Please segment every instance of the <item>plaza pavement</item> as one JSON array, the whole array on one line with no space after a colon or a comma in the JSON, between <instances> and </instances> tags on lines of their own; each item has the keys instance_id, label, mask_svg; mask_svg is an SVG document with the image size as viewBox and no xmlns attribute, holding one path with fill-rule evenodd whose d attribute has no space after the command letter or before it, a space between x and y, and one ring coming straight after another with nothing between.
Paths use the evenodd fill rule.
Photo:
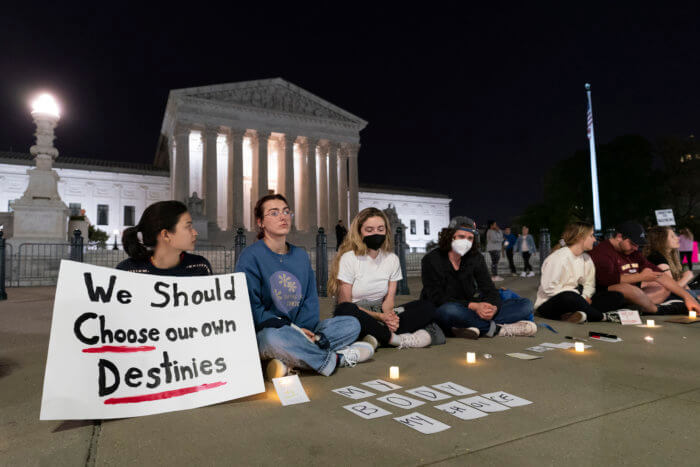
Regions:
<instances>
[{"instance_id":1,"label":"plaza pavement","mask_svg":"<svg viewBox=\"0 0 700 467\"><path fill-rule=\"evenodd\" d=\"M42 465L53 466L111 465L507 465L532 466L551 465L583 466L592 465L700 465L700 324L685 325L662 322L661 328L651 329L610 324L577 325L547 321L559 334L541 328L536 338L498 338L473 341L450 339L446 345L425 349L380 349L371 362L340 370L330 378L306 374L301 379L312 402L282 408L269 383L265 394L202 408L159 415L99 422L83 421L38 421L54 288L9 288L9 301L0 302L0 466ZM414 410L450 425L452 429L426 436L391 419L408 412L370 399L395 414L367 421L341 408L353 401L332 393L331 389L388 376L389 365L400 365L402 389L453 381L483 393L504 390L534 403L466 422L432 407L439 403L427 403ZM542 342L562 342L565 335L586 336L589 329L618 334L625 340L621 343L596 343L583 355L564 350L547 351L540 360L526 361L504 356ZM508 278L504 285L533 299L537 278ZM416 297L420 290L419 280L410 280L411 297L400 297L399 303ZM478 364L467 367L464 357L466 350L477 351ZM330 302L323 299L322 314L330 314ZM645 342L643 336L654 336L654 344ZM483 353L493 354L493 358L484 360Z\"/></svg>"}]
</instances>

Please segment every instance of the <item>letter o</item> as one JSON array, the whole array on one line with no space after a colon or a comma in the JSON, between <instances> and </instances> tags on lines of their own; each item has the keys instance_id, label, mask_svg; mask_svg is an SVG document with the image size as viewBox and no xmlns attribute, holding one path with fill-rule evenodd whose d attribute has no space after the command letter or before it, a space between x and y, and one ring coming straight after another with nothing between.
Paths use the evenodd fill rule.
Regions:
<instances>
[{"instance_id":1,"label":"letter o","mask_svg":"<svg viewBox=\"0 0 700 467\"><path fill-rule=\"evenodd\" d=\"M173 328L168 328L165 333L166 334L166 338L171 341L176 341L177 339L177 333L175 329Z\"/></svg>"},{"instance_id":2,"label":"letter o","mask_svg":"<svg viewBox=\"0 0 700 467\"><path fill-rule=\"evenodd\" d=\"M212 331L212 328L210 324L209 323L205 323L202 325L202 329L201 331L203 336L205 336L205 337L210 335Z\"/></svg>"},{"instance_id":3,"label":"letter o","mask_svg":"<svg viewBox=\"0 0 700 467\"><path fill-rule=\"evenodd\" d=\"M126 338L126 334L124 330L120 329L119 329L115 331L114 335L115 341L121 343L125 342Z\"/></svg>"}]
</instances>

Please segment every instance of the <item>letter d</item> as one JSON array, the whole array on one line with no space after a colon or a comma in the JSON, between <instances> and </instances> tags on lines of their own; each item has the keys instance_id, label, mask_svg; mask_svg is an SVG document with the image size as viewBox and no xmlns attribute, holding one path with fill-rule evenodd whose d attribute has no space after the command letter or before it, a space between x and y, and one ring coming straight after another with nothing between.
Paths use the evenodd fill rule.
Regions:
<instances>
[{"instance_id":1,"label":"letter d","mask_svg":"<svg viewBox=\"0 0 700 467\"><path fill-rule=\"evenodd\" d=\"M99 377L98 381L99 387L99 397L105 396L111 394L116 391L119 386L120 382L119 372L117 368L113 363L109 361L104 359L100 359L98 363L99 371ZM114 382L111 386L107 387L105 386L106 382L105 367L112 373L114 378Z\"/></svg>"}]
</instances>

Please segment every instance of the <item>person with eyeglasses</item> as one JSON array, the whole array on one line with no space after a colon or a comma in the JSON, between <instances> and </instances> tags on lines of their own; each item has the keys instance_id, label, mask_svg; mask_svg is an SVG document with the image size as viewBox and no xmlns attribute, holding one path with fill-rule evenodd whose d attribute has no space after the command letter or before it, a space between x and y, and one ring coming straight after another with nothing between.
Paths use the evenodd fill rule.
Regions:
<instances>
[{"instance_id":1,"label":"person with eyeglasses","mask_svg":"<svg viewBox=\"0 0 700 467\"><path fill-rule=\"evenodd\" d=\"M263 197L257 202L254 211L258 240L242 252L236 266L236 272L245 272L260 356L266 362L266 376L270 379L287 375L294 369L311 369L325 376L333 374L337 367L353 366L372 357L374 353L373 347L367 342L355 342L360 332L360 323L355 317L343 316L320 320L320 309L314 272L306 251L287 242L287 236L291 228L293 215L285 197L279 194L271 194Z\"/></svg>"}]
</instances>

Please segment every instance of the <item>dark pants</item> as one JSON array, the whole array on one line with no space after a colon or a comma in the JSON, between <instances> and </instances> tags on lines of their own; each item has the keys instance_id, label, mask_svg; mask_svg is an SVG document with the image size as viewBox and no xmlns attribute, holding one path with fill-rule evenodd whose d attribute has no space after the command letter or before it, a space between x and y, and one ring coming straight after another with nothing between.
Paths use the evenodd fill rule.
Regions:
<instances>
[{"instance_id":1,"label":"dark pants","mask_svg":"<svg viewBox=\"0 0 700 467\"><path fill-rule=\"evenodd\" d=\"M562 315L579 311L585 312L587 316L587 321L601 321L603 317L602 313L588 303L579 293L572 291L564 291L549 299L538 308L538 313L542 316L549 319L557 320L561 319Z\"/></svg>"},{"instance_id":2,"label":"dark pants","mask_svg":"<svg viewBox=\"0 0 700 467\"><path fill-rule=\"evenodd\" d=\"M500 259L500 250L489 250L488 252L490 256L491 260L491 272L492 276L496 276L498 273L498 263Z\"/></svg>"},{"instance_id":3,"label":"dark pants","mask_svg":"<svg viewBox=\"0 0 700 467\"><path fill-rule=\"evenodd\" d=\"M692 272L692 251L680 251L680 258L681 264L683 263L683 259L686 258L688 267Z\"/></svg>"},{"instance_id":4,"label":"dark pants","mask_svg":"<svg viewBox=\"0 0 700 467\"><path fill-rule=\"evenodd\" d=\"M448 302L437 308L437 322L443 330L447 336L452 336L451 327L461 328L472 327L478 328L481 334L491 337L497 332L499 325L512 323L523 320L529 320L533 312L533 305L531 301L525 298L511 298L503 301L501 307L491 321L482 319L477 313L461 303Z\"/></svg>"},{"instance_id":5,"label":"dark pants","mask_svg":"<svg viewBox=\"0 0 700 467\"><path fill-rule=\"evenodd\" d=\"M514 264L513 255L513 250L511 249L506 249L505 251L511 273L515 274L517 272Z\"/></svg>"},{"instance_id":6,"label":"dark pants","mask_svg":"<svg viewBox=\"0 0 700 467\"><path fill-rule=\"evenodd\" d=\"M433 321L435 317L435 307L429 302L422 300L418 300L407 303L403 305L404 311L399 314L399 326L395 333L398 334L413 332L423 328ZM391 332L387 326L360 309L353 303L345 302L338 305L334 312L334 316L353 316L359 320L361 327L359 339L361 339L368 334L374 336L383 345L387 345L391 338Z\"/></svg>"},{"instance_id":7,"label":"dark pants","mask_svg":"<svg viewBox=\"0 0 700 467\"><path fill-rule=\"evenodd\" d=\"M592 298L592 307L602 312L612 311L624 308L625 300L623 294L619 292L604 290L600 290L595 293Z\"/></svg>"},{"instance_id":8,"label":"dark pants","mask_svg":"<svg viewBox=\"0 0 700 467\"><path fill-rule=\"evenodd\" d=\"M532 254L528 251L529 252L521 252L522 258L523 256L524 268L524 272L528 272L532 271L532 267L529 263L530 258Z\"/></svg>"}]
</instances>

